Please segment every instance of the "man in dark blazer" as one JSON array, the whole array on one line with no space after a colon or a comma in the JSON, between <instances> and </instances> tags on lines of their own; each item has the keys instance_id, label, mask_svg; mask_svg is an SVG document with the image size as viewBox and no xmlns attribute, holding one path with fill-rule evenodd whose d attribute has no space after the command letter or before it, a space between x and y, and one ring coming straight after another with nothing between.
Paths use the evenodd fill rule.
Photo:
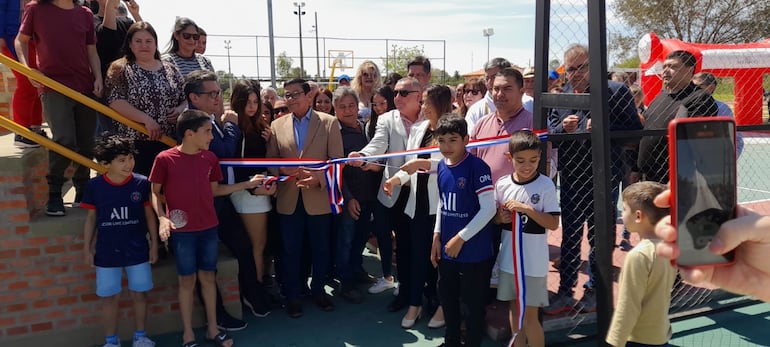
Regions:
<instances>
[{"instance_id":1,"label":"man in dark blazer","mask_svg":"<svg viewBox=\"0 0 770 347\"><path fill-rule=\"evenodd\" d=\"M315 304L324 311L334 310L334 305L330 298L323 290L330 265L331 209L323 172L293 167L285 167L278 170L273 170L273 174L291 175L294 179L278 183L277 194L277 210L280 219L282 250L282 260L284 293L288 299L287 312L291 318L297 318L303 315L301 298L302 290L301 262L304 237L310 237L312 264L312 279L311 289ZM343 157L344 154L339 122L334 116L312 110L311 105L312 101L309 97L310 87L304 79L292 79L284 84L286 104L291 114L277 119L271 125L272 135L268 143L267 158L301 158L309 160L324 160Z\"/></svg>"}]
</instances>

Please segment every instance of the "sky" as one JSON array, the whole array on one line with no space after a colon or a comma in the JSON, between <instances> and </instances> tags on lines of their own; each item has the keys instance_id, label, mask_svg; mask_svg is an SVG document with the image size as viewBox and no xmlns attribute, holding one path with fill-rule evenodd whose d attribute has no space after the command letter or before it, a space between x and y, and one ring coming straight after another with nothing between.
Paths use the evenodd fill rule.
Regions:
<instances>
[{"instance_id":1,"label":"sky","mask_svg":"<svg viewBox=\"0 0 770 347\"><path fill-rule=\"evenodd\" d=\"M336 71L335 76L344 73L353 75L357 66L365 59L371 59L382 68L387 47L394 45L405 47L420 46L431 60L433 66L452 74L456 71L463 74L481 69L487 58L487 39L481 32L486 28L494 28L494 34L489 39L489 53L492 58L501 56L520 66L529 66L534 60L535 0L445 0L437 1L415 0L306 0L303 8L302 29L305 70L312 75L316 74L319 62L322 76L331 74L326 57L329 50L353 51L352 68ZM142 17L153 25L158 33L161 51L165 50L176 16L189 17L209 33L207 54L217 70L228 70L227 52L224 40L230 40L230 68L235 76L270 78L270 70L267 10L267 0L240 0L212 1L188 0L184 2L138 0ZM553 38L551 59L558 58L568 43L575 42L586 43L585 0L552 0L553 12L551 34ZM294 66L300 66L298 16L293 13L297 9L290 0L274 0L272 4L276 55L283 52L293 59ZM317 12L320 59L316 60L315 15Z\"/></svg>"}]
</instances>

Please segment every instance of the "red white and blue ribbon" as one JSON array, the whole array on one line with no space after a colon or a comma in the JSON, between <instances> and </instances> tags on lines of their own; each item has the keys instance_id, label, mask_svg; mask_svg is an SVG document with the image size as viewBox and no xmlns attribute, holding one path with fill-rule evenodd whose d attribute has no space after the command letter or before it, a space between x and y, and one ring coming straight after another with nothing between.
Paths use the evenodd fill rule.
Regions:
<instances>
[{"instance_id":1,"label":"red white and blue ribbon","mask_svg":"<svg viewBox=\"0 0 770 347\"><path fill-rule=\"evenodd\" d=\"M517 331L513 333L510 341L507 346L513 347L516 339L519 334L523 329L526 304L526 293L523 250L523 226L520 214L517 212L512 212L514 216L512 223L512 251L514 278L517 296L516 301L517 310L518 314L516 320Z\"/></svg>"},{"instance_id":2,"label":"red white and blue ribbon","mask_svg":"<svg viewBox=\"0 0 770 347\"><path fill-rule=\"evenodd\" d=\"M227 169L228 182L233 183L234 177L233 168L238 167L248 168L253 167L301 167L313 170L324 170L331 209L334 214L341 213L344 202L342 195L342 168L345 163L353 161L373 161L410 155L428 154L440 151L436 145L417 149L394 152L372 156L352 158L339 158L328 160L311 160L300 158L224 158L219 160L219 164ZM469 143L466 147L468 149L507 144L511 135L500 136L476 140ZM543 142L547 139L547 131L541 130L535 132ZM292 176L280 176L282 181L288 180Z\"/></svg>"},{"instance_id":3,"label":"red white and blue ribbon","mask_svg":"<svg viewBox=\"0 0 770 347\"><path fill-rule=\"evenodd\" d=\"M342 207L344 204L344 199L342 193L342 173L345 165L341 163L331 163L325 171L325 175L327 191L329 195L329 201L332 213L336 214L342 214Z\"/></svg>"}]
</instances>

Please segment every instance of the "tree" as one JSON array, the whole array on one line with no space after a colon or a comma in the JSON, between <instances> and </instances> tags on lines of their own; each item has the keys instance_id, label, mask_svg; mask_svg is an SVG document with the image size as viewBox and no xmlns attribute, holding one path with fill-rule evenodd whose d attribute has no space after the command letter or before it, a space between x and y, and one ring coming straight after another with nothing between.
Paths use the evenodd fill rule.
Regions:
<instances>
[{"instance_id":1,"label":"tree","mask_svg":"<svg viewBox=\"0 0 770 347\"><path fill-rule=\"evenodd\" d=\"M409 60L418 55L424 55L424 50L419 46L403 47L393 44L387 58L381 57L382 60L387 72L391 73L395 72L403 76L407 76L407 68L406 66Z\"/></svg>"},{"instance_id":2,"label":"tree","mask_svg":"<svg viewBox=\"0 0 770 347\"><path fill-rule=\"evenodd\" d=\"M276 67L278 75L284 78L289 77L293 63L293 59L288 57L285 51L282 51L275 60L277 60Z\"/></svg>"},{"instance_id":3,"label":"tree","mask_svg":"<svg viewBox=\"0 0 770 347\"><path fill-rule=\"evenodd\" d=\"M628 28L627 33L611 35L612 46L617 47L615 55L620 60L629 57L639 39L648 32L654 32L662 38L674 38L686 42L709 43L732 43L753 42L770 36L770 21L764 20L770 16L770 1L764 0L617 0L611 7Z\"/></svg>"}]
</instances>

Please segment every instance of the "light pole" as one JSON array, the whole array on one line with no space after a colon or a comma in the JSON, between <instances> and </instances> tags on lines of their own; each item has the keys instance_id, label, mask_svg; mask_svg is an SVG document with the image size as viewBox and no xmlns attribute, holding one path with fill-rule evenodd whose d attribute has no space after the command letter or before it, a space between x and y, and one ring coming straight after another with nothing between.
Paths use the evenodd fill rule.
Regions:
<instances>
[{"instance_id":1,"label":"light pole","mask_svg":"<svg viewBox=\"0 0 770 347\"><path fill-rule=\"evenodd\" d=\"M232 92L232 77L233 77L231 69L230 50L232 48L231 44L231 40L224 40L225 46L224 48L227 50L228 66L228 74L229 74L228 78L230 91Z\"/></svg>"},{"instance_id":2,"label":"light pole","mask_svg":"<svg viewBox=\"0 0 770 347\"><path fill-rule=\"evenodd\" d=\"M319 39L318 34L318 25L317 16L317 12L318 11L314 12L315 20L315 25L313 25L314 33L315 31L316 49L317 71L317 76L316 81L320 81L321 77L320 62Z\"/></svg>"},{"instance_id":3,"label":"light pole","mask_svg":"<svg viewBox=\"0 0 770 347\"><path fill-rule=\"evenodd\" d=\"M302 37L302 31L301 16L306 13L301 8L305 6L305 2L294 2L293 5L298 9L292 13L296 14L298 17L299 28L300 56L300 68L299 77L302 78L304 70L303 54Z\"/></svg>"},{"instance_id":4,"label":"light pole","mask_svg":"<svg viewBox=\"0 0 770 347\"><path fill-rule=\"evenodd\" d=\"M487 63L490 59L490 38L493 34L494 36L494 29L492 28L485 28L487 29L483 29L483 36L487 38Z\"/></svg>"}]
</instances>

